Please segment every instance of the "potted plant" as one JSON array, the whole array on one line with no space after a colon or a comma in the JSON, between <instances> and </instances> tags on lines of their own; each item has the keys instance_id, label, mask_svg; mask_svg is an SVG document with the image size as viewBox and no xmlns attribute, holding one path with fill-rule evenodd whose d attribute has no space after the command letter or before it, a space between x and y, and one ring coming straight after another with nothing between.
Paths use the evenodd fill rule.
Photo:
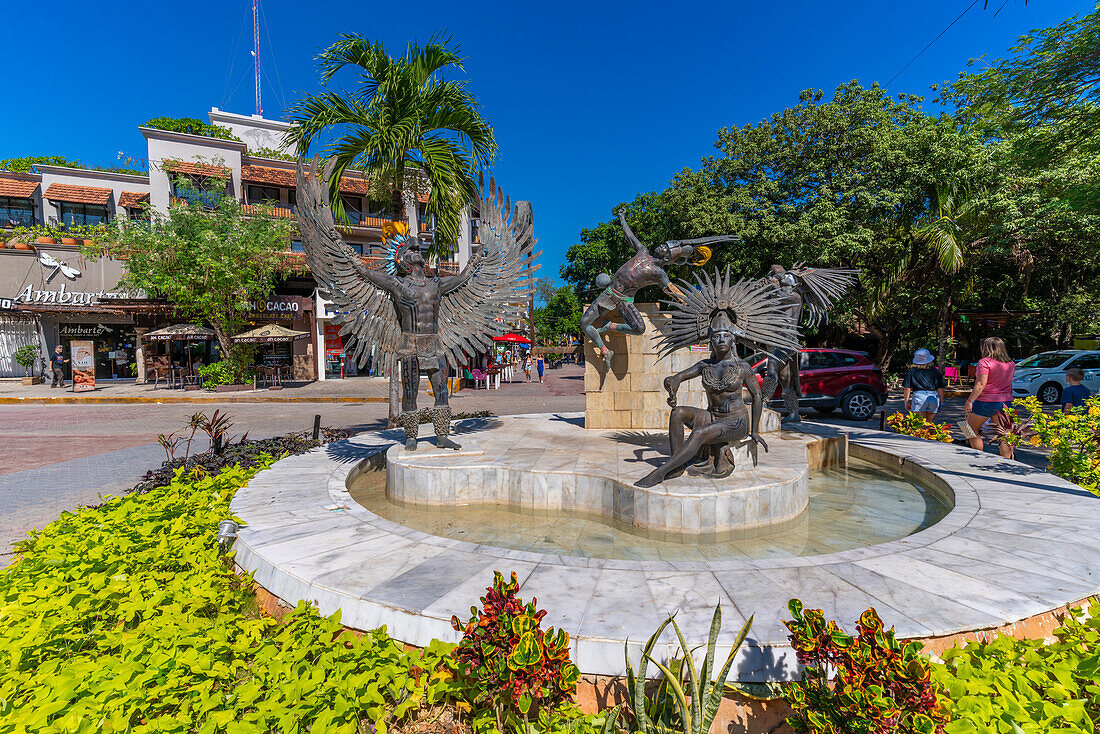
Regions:
<instances>
[{"instance_id":1,"label":"potted plant","mask_svg":"<svg viewBox=\"0 0 1100 734\"><path fill-rule=\"evenodd\" d=\"M68 225L61 233L61 244L69 246L79 246L83 239L83 233L84 227L81 225Z\"/></svg>"},{"instance_id":2,"label":"potted plant","mask_svg":"<svg viewBox=\"0 0 1100 734\"><path fill-rule=\"evenodd\" d=\"M27 344L15 350L13 357L18 364L24 367L25 370L32 372L31 376L24 376L21 383L26 386L36 384L41 381L40 377L33 374L33 366L38 363L40 356L40 351L38 346L33 344Z\"/></svg>"},{"instance_id":3,"label":"potted plant","mask_svg":"<svg viewBox=\"0 0 1100 734\"><path fill-rule=\"evenodd\" d=\"M43 225L34 229L36 236L36 240L38 244L44 244L48 245L56 243L56 236L57 232L55 228L48 225Z\"/></svg>"},{"instance_id":4,"label":"potted plant","mask_svg":"<svg viewBox=\"0 0 1100 734\"><path fill-rule=\"evenodd\" d=\"M28 244L29 240L33 239L33 232L25 227L16 227L12 237L9 241L8 246L13 249L18 250L33 250L34 248Z\"/></svg>"}]
</instances>

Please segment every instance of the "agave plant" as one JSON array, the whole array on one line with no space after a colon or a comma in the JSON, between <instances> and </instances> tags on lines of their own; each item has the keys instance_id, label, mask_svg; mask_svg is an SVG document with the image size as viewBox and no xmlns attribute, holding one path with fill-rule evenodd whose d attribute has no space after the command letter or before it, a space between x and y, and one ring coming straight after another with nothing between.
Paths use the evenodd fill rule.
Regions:
<instances>
[{"instance_id":1,"label":"agave plant","mask_svg":"<svg viewBox=\"0 0 1100 734\"><path fill-rule=\"evenodd\" d=\"M645 734L708 734L727 686L725 682L735 657L752 625L753 617L749 618L740 630L722 667L713 680L716 648L722 617L719 603L714 612L704 659L699 671L694 668L693 653L672 614L662 623L643 647L639 669L635 675L627 646L626 657L628 700L632 710L635 731ZM664 665L652 657L653 646L670 623L678 638L681 654ZM664 676L654 699L647 700L645 692L646 674L649 663L653 663Z\"/></svg>"}]
</instances>

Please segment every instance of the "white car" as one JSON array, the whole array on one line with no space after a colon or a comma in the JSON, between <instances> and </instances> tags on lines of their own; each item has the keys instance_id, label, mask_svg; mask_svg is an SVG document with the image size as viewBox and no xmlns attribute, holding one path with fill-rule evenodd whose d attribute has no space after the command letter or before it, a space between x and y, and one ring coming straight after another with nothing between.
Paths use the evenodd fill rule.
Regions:
<instances>
[{"instance_id":1,"label":"white car","mask_svg":"<svg viewBox=\"0 0 1100 734\"><path fill-rule=\"evenodd\" d=\"M1072 350L1062 350L1045 352L1033 355L1019 362L1016 366L1012 387L1014 397L1018 398L1036 395L1043 404L1056 404L1060 402L1062 391L1067 385L1065 378L1065 370L1072 368L1080 368L1084 374L1083 384L1095 395L1100 393L1100 351Z\"/></svg>"}]
</instances>

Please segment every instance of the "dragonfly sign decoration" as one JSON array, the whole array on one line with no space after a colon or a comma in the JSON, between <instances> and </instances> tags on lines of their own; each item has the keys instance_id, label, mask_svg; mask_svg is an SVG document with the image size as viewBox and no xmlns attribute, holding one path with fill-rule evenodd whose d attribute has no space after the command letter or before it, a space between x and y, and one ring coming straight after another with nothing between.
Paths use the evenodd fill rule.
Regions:
<instances>
[{"instance_id":1,"label":"dragonfly sign decoration","mask_svg":"<svg viewBox=\"0 0 1100 734\"><path fill-rule=\"evenodd\" d=\"M68 279L74 280L81 275L80 271L70 266L64 261L60 261L48 254L42 252L38 259L41 264L48 268L53 268L52 272L45 278L46 284L60 272Z\"/></svg>"}]
</instances>

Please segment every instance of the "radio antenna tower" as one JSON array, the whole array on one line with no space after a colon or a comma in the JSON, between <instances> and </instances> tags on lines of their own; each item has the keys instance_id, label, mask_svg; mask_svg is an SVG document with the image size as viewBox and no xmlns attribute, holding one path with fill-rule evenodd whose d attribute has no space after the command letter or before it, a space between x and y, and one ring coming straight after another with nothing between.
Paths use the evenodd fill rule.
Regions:
<instances>
[{"instance_id":1,"label":"radio antenna tower","mask_svg":"<svg viewBox=\"0 0 1100 734\"><path fill-rule=\"evenodd\" d=\"M252 0L254 47L252 53L254 58L256 115L262 115L261 96L260 36L259 33L259 0Z\"/></svg>"}]
</instances>

